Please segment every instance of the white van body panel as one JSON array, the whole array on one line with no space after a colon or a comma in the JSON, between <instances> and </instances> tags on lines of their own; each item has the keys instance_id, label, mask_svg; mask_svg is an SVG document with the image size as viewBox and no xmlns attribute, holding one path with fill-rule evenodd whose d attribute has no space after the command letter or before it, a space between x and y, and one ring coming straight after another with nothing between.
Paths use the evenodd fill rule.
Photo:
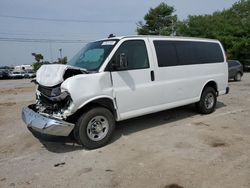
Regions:
<instances>
[{"instance_id":1,"label":"white van body panel","mask_svg":"<svg viewBox=\"0 0 250 188\"><path fill-rule=\"evenodd\" d=\"M137 36L135 37L123 37L119 38L119 41L104 62L97 73L85 74L80 74L69 78L64 81L61 86L61 90L69 92L73 102L70 113L72 114L89 103L97 99L107 98L112 100L117 114L117 121L123 120L163 110L172 108L197 102L200 100L201 94L204 87L210 81L215 82L218 90L218 95L225 94L227 85L228 85L227 78L228 78L227 63L225 63L225 54L221 44L217 41L213 40L186 38L164 37L153 37ZM158 65L156 52L153 41L162 40L198 41L219 43L224 57L224 62L206 64L160 67ZM108 64L115 53L122 43L129 40L144 40L148 54L149 68L141 69L118 71L114 71L110 72L105 70ZM151 79L151 71L153 71L155 79L153 82Z\"/></svg>"},{"instance_id":2,"label":"white van body panel","mask_svg":"<svg viewBox=\"0 0 250 188\"><path fill-rule=\"evenodd\" d=\"M71 77L66 80L62 83L61 88L62 91L66 91L70 93L74 106L73 110L72 108L72 113L76 112L77 110L81 108L88 103L94 100L102 98L108 98L113 100L114 98L113 93L113 89L111 81L110 72L99 72L101 73L86 74L82 74Z\"/></svg>"},{"instance_id":3,"label":"white van body panel","mask_svg":"<svg viewBox=\"0 0 250 188\"><path fill-rule=\"evenodd\" d=\"M129 37L120 41L114 50L114 52L109 59L109 61L119 47L119 45L126 40L145 40L146 46L147 46L148 56L151 68L145 69L112 72L114 92L121 120L127 119L151 113L184 105L197 102L200 100L201 94L204 87L208 82L212 81L216 83L219 95L226 93L227 81L227 64L225 61L225 56L224 51L219 41L202 39L178 38L169 38L151 37L146 40L145 37L137 37L129 38ZM224 57L224 61L219 63L214 63L193 65L189 65L166 67L158 67L156 52L153 42L154 40L195 41L219 43ZM155 75L155 81L150 81L150 71L154 71Z\"/></svg>"},{"instance_id":4,"label":"white van body panel","mask_svg":"<svg viewBox=\"0 0 250 188\"><path fill-rule=\"evenodd\" d=\"M79 59L79 65L73 64L75 67L68 65L46 65L41 67L37 73L37 99L36 103L22 109L22 117L27 126L33 128L41 133L60 136L68 136L74 128L75 124L68 121L76 111L97 100L99 105L110 108L110 101L114 107L110 110L115 113L114 117L119 121L164 110L189 104L199 102L205 85L216 86L217 96L229 93L228 82L228 67L224 50L220 42L216 40L176 37L146 36L128 36L126 37L118 37L101 40L100 42L111 40L111 43L106 45L115 45L106 53L105 60L103 55L99 57L100 61L99 67L87 70L79 67L85 67ZM218 45L212 45L206 50L199 49L206 49L203 44L195 49L194 44L182 50L179 44L187 44L178 42L171 42L166 45L173 48L168 51L164 41L184 41L214 43ZM116 50L125 42L129 45ZM87 60L88 64L96 61ZM155 45L154 41L161 41ZM219 46L222 54L218 54L219 50ZM201 56L196 56L199 51ZM148 56L148 67L146 56ZM133 41L132 44L126 41ZM219 61L223 62L214 62L214 60ZM108 100L99 100L101 99L110 99ZM116 59L112 59L114 55ZM188 59L192 59L188 63ZM108 66L113 62L112 66ZM116 65L120 63L120 67ZM132 56L127 57L127 54ZM134 40L141 40L136 42ZM145 45L141 42L144 41Z\"/></svg>"},{"instance_id":5,"label":"white van body panel","mask_svg":"<svg viewBox=\"0 0 250 188\"><path fill-rule=\"evenodd\" d=\"M115 71L111 72L113 83L113 87L114 95L116 99L116 102L119 113L120 120L126 119L140 115L143 115L143 111L152 107L158 105L157 100L155 100L155 92L153 89L153 83L150 77L150 72L154 66L154 62L152 60L152 54L148 53L149 64L149 68L135 70ZM147 39L139 38L134 38L132 39L126 38L120 41L120 43L116 47L117 50L121 44L126 41L137 40L143 40L146 46L147 52L151 51L150 45Z\"/></svg>"}]
</instances>

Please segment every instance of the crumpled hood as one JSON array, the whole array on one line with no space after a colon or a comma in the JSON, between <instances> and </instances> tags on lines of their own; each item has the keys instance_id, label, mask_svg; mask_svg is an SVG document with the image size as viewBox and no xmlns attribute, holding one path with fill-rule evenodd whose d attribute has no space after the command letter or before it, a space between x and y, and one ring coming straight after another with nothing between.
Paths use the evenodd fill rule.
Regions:
<instances>
[{"instance_id":1,"label":"crumpled hood","mask_svg":"<svg viewBox=\"0 0 250 188\"><path fill-rule=\"evenodd\" d=\"M44 86L45 86L51 87L59 84L64 81L63 76L65 72L68 68L68 65L57 64L53 64L51 65L42 65L38 70L36 76L36 81L40 84Z\"/></svg>"},{"instance_id":2,"label":"crumpled hood","mask_svg":"<svg viewBox=\"0 0 250 188\"><path fill-rule=\"evenodd\" d=\"M80 69L80 68L73 67L69 65L57 64L48 64L46 65L42 65L38 70L36 76L36 81L41 85L49 87L52 87L59 84L63 82L65 78L65 72L69 73L69 71L73 73L72 74L68 74L67 77L70 77L77 74L81 74L83 73Z\"/></svg>"}]
</instances>

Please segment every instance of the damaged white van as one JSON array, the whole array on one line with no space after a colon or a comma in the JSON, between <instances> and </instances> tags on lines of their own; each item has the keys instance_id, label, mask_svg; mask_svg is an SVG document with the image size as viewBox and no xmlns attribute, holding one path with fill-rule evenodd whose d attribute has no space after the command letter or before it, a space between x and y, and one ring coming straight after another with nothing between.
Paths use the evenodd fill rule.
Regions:
<instances>
[{"instance_id":1,"label":"damaged white van","mask_svg":"<svg viewBox=\"0 0 250 188\"><path fill-rule=\"evenodd\" d=\"M78 142L86 147L91 149L101 147L108 143L111 138L115 128L115 122L176 107L193 103L196 103L197 108L201 113L206 114L214 112L218 96L229 92L228 81L228 67L223 48L220 42L215 40L173 37L139 36L126 36L124 37L115 37L97 41L88 44L76 54L70 62L66 65L44 65L38 70L36 81L37 86L36 97L36 103L22 109L22 115L23 120L29 128L44 134L62 136L67 136L72 133Z\"/></svg>"}]
</instances>

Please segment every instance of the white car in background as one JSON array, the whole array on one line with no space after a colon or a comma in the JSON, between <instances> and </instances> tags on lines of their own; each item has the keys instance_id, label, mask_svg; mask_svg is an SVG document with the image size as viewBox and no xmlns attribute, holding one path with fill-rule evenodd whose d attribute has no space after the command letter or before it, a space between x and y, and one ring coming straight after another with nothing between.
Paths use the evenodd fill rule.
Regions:
<instances>
[{"instance_id":1,"label":"white car in background","mask_svg":"<svg viewBox=\"0 0 250 188\"><path fill-rule=\"evenodd\" d=\"M13 71L9 73L9 77L13 79L17 79L24 78L24 76L22 72L18 71Z\"/></svg>"},{"instance_id":2,"label":"white car in background","mask_svg":"<svg viewBox=\"0 0 250 188\"><path fill-rule=\"evenodd\" d=\"M36 76L36 75L35 71L26 71L22 74L24 74L24 78L35 78Z\"/></svg>"}]
</instances>

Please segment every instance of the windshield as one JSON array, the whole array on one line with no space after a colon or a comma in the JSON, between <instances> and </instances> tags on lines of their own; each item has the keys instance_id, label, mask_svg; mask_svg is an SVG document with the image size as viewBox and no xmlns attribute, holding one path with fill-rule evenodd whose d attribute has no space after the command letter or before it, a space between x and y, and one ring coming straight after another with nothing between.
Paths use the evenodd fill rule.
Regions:
<instances>
[{"instance_id":1,"label":"windshield","mask_svg":"<svg viewBox=\"0 0 250 188\"><path fill-rule=\"evenodd\" d=\"M89 71L97 71L100 67L104 61L110 53L116 44L117 42L117 40L104 40L106 41L101 41L93 42L88 44L84 47L69 61L68 65L83 68Z\"/></svg>"}]
</instances>

